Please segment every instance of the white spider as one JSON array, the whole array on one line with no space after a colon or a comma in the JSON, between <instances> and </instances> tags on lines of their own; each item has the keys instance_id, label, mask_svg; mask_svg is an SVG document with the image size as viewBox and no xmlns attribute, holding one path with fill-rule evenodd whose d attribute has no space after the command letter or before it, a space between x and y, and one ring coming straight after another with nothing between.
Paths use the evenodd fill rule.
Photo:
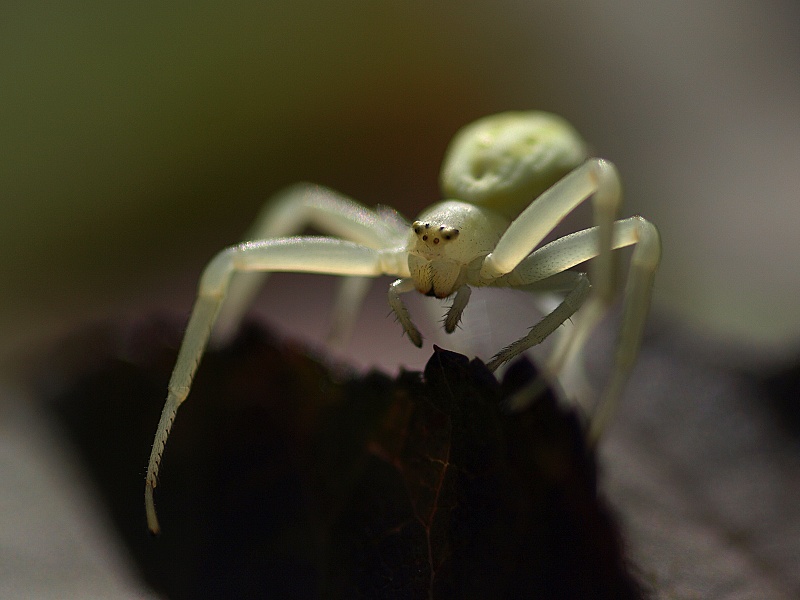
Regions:
<instances>
[{"instance_id":1,"label":"white spider","mask_svg":"<svg viewBox=\"0 0 800 600\"><path fill-rule=\"evenodd\" d=\"M445 200L425 209L411 225L392 209L369 209L326 188L305 184L291 187L267 204L246 241L219 252L207 266L168 388L168 394L152 448L146 480L145 498L149 529L159 531L152 498L160 462L179 404L184 401L216 321L215 337L229 337L266 274L277 271L309 272L347 276L337 303L335 329L346 330L354 319L367 290L367 278L388 275L399 277L389 288L389 304L412 343L420 347L423 341L400 296L413 290L439 298L454 297L443 324L448 333L455 329L470 297L470 286L494 286L536 291L566 292L563 301L529 330L525 336L498 352L486 365L492 370L548 337L583 305L572 334L561 339L544 371L556 376L616 297L612 250L634 244L624 296L622 322L613 371L591 425L590 436L596 437L614 407L635 360L650 299L653 279L661 256L658 230L641 216L615 221L622 196L616 167L604 159L587 158L586 144L569 124L557 116L541 112L508 112L480 119L459 131L448 148L440 177ZM596 227L567 235L537 249L544 237L574 208L591 197ZM593 257L591 287L586 274L567 270ZM287 237L311 226L332 237ZM225 311L219 312L227 296Z\"/></svg>"}]
</instances>

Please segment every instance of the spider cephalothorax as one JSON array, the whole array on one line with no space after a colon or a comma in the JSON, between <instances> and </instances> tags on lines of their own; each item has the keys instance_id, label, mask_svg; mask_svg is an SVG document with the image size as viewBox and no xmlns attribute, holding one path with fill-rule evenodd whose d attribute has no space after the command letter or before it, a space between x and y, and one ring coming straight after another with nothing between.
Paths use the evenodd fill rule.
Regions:
<instances>
[{"instance_id":1,"label":"spider cephalothorax","mask_svg":"<svg viewBox=\"0 0 800 600\"><path fill-rule=\"evenodd\" d=\"M412 225L412 234L408 246L408 264L411 278L415 283L415 289L423 294L445 299L470 280L470 270L474 272L476 263L489 254L499 239L501 232L510 224L507 219L489 210L456 200L449 200L435 204L424 211Z\"/></svg>"},{"instance_id":2,"label":"spider cephalothorax","mask_svg":"<svg viewBox=\"0 0 800 600\"><path fill-rule=\"evenodd\" d=\"M351 323L367 290L364 278L391 275L399 278L389 286L388 302L408 338L419 347L423 341L402 300L402 295L413 290L439 298L454 297L443 322L445 331L453 332L469 300L471 287L491 286L564 293L563 301L512 344L501 350L486 363L492 370L545 339L580 309L570 336L563 338L544 370L556 377L569 357L576 352L615 298L612 250L634 245L624 295L622 324L614 368L591 424L590 434L595 440L617 400L632 367L647 314L654 275L660 259L660 238L655 226L638 216L615 221L622 198L617 170L609 161L588 157L585 143L567 121L544 112L509 112L483 118L458 131L449 147L442 167L441 184L444 200L423 211L411 226L392 209L369 209L324 187L303 184L288 188L267 205L245 242L222 251L207 265L168 389L168 395L150 456L145 493L149 528L158 530L153 501L159 464L178 406L185 400L212 329L220 340L233 331L266 273L283 270L347 276L335 321L343 331ZM540 248L541 242L566 215L587 199L593 203L596 226L558 239ZM331 237L289 237L310 225ZM587 275L569 269L593 258L592 286Z\"/></svg>"},{"instance_id":3,"label":"spider cephalothorax","mask_svg":"<svg viewBox=\"0 0 800 600\"><path fill-rule=\"evenodd\" d=\"M453 293L454 288L463 277L462 273L464 265L450 256L450 243L457 238L460 232L454 227L428 222L415 221L412 225L412 229L416 237L416 243L409 244L409 266L410 276L414 280L417 291L425 295L445 298Z\"/></svg>"}]
</instances>

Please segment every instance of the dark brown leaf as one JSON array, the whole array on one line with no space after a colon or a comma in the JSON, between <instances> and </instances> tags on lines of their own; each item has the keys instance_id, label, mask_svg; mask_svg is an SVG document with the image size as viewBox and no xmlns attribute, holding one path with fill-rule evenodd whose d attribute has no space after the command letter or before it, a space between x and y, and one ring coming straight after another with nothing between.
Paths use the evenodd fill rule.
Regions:
<instances>
[{"instance_id":1,"label":"dark brown leaf","mask_svg":"<svg viewBox=\"0 0 800 600\"><path fill-rule=\"evenodd\" d=\"M280 345L256 327L247 327L231 347L205 356L188 402L182 407L167 448L156 498L164 533L155 539L146 534L142 500L145 464L178 343L179 330L172 324L152 322L122 336L110 330L93 332L83 343L108 349L105 358L81 369L54 403L111 508L116 523L150 585L173 598L602 598L639 598L643 594L626 568L618 532L597 492L595 458L587 448L578 416L560 407L547 389L518 414L503 412L504 401L538 376L526 360L513 365L500 385L481 362L436 348L423 373L404 373L394 380L375 372L362 377L330 370L289 344Z\"/></svg>"}]
</instances>

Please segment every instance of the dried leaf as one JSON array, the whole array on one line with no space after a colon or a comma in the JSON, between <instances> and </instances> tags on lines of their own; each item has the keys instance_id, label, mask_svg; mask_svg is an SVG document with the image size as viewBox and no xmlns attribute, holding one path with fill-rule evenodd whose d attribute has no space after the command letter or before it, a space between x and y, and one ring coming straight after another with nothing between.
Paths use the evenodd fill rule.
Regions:
<instances>
[{"instance_id":1,"label":"dried leaf","mask_svg":"<svg viewBox=\"0 0 800 600\"><path fill-rule=\"evenodd\" d=\"M503 401L537 377L534 367L524 360L511 367L500 385L481 362L436 348L423 373L403 373L395 380L375 372L362 377L329 370L291 345L279 344L255 327L248 327L230 348L206 355L188 402L181 409L166 452L156 499L164 532L157 539L146 535L142 502L144 466L174 358L179 330L155 321L121 337L110 331L93 333L86 342L95 347L105 338L109 355L74 381L55 403L113 512L115 522L149 583L172 598L233 597L358 598L640 598L643 594L626 566L617 529L598 494L594 456L585 446L579 416L559 406L549 389L537 395L525 410L508 415ZM113 357L119 347L122 338L127 360Z\"/></svg>"}]
</instances>

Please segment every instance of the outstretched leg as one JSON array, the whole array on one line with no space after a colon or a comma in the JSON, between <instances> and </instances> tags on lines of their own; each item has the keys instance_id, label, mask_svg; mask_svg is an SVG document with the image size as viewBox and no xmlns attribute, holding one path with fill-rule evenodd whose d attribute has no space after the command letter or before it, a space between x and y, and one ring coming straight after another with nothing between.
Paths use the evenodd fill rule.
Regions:
<instances>
[{"instance_id":1,"label":"outstretched leg","mask_svg":"<svg viewBox=\"0 0 800 600\"><path fill-rule=\"evenodd\" d=\"M510 274L527 261L530 267L541 270L549 268L543 259L549 255L561 254L560 259L565 265L562 270L579 263L569 258L567 252L581 246L573 236L567 236L526 257L567 214L588 198L592 198L596 226L583 240L583 250L578 253L594 260L591 266L592 295L577 322L573 334L558 346L549 365L551 372L558 372L571 354L578 352L591 331L606 312L613 301L615 290L615 271L611 250L618 245L614 238L622 233L614 222L621 200L621 187L616 169L610 162L600 159L590 159L549 188L515 219L484 263L480 275L488 283ZM628 289L625 294L623 323L613 375L591 426L590 437L595 440L613 410L638 350L644 320L649 307L650 289L660 258L660 240L656 227L642 219L621 227L632 231L635 239L623 245L637 244L629 273Z\"/></svg>"},{"instance_id":2,"label":"outstretched leg","mask_svg":"<svg viewBox=\"0 0 800 600\"><path fill-rule=\"evenodd\" d=\"M589 159L535 199L511 224L501 238L492 253L487 256L482 266L480 275L488 283L513 271L570 212L590 197L593 204L594 221L597 225L597 269L603 273L611 271L612 258L611 253L613 224L621 202L621 189L618 174L613 164L601 159ZM606 297L613 296L613 286L603 283L594 292Z\"/></svg>"},{"instance_id":3,"label":"outstretched leg","mask_svg":"<svg viewBox=\"0 0 800 600\"><path fill-rule=\"evenodd\" d=\"M660 261L661 251L660 236L656 227L641 217L636 223L634 234L636 240L623 299L622 323L615 354L613 370L590 424L589 442L594 445L598 440L609 419L615 411L625 385L633 368L639 351L646 318L649 310L654 279Z\"/></svg>"},{"instance_id":4,"label":"outstretched leg","mask_svg":"<svg viewBox=\"0 0 800 600\"><path fill-rule=\"evenodd\" d=\"M266 272L281 271L307 272L354 276L377 276L387 272L387 254L364 246L332 238L281 238L240 244L220 252L207 266L200 281L199 291L168 387L168 394L151 451L146 480L145 499L148 526L155 534L159 529L153 502L153 490L156 486L159 467L168 436L179 406L186 398L212 329L228 290L234 272L262 271Z\"/></svg>"},{"instance_id":5,"label":"outstretched leg","mask_svg":"<svg viewBox=\"0 0 800 600\"><path fill-rule=\"evenodd\" d=\"M591 422L589 434L590 442L595 443L616 406L634 363L640 344L644 325L649 308L654 277L660 260L661 249L659 232L651 223L640 217L632 217L613 223L611 245L612 249L635 245L628 272L628 277L623 299L622 325L617 344L612 374ZM547 278L597 256L601 231L598 226L560 238L537 250L524 260L509 274L495 281L495 285L507 285L513 287L522 287ZM491 363L500 358L499 364L512 358L531 345L508 354L499 353ZM586 335L585 323L578 322L572 335L579 336L581 344ZM594 325L598 316L592 312L590 326ZM598 304L585 306L596 311L602 305ZM551 376L559 373L548 369ZM610 273L596 275L610 277ZM527 337L514 344L523 342Z\"/></svg>"},{"instance_id":6,"label":"outstretched leg","mask_svg":"<svg viewBox=\"0 0 800 600\"><path fill-rule=\"evenodd\" d=\"M573 210L591 197L596 225L594 261L591 267L592 295L581 313L573 335L564 338L557 347L548 367L549 372L558 374L570 355L582 347L582 343L613 301L615 276L612 249L613 224L621 202L621 187L618 174L613 164L605 160L593 158L575 169L543 193L515 219L504 234L491 254L487 256L481 270L481 276L492 281L514 271L541 242L547 234Z\"/></svg>"},{"instance_id":7,"label":"outstretched leg","mask_svg":"<svg viewBox=\"0 0 800 600\"><path fill-rule=\"evenodd\" d=\"M298 234L310 226L325 235L331 235L375 249L390 247L393 242L399 245L404 242L409 226L398 213L389 209L370 209L328 188L302 182L287 188L268 201L245 236L245 240L264 240ZM236 273L230 284L226 304L220 312L213 334L213 343L224 343L234 334L244 314L269 274L265 272ZM368 290L367 282L353 283L345 279L340 290L339 297L335 305L331 338L345 339Z\"/></svg>"}]
</instances>

